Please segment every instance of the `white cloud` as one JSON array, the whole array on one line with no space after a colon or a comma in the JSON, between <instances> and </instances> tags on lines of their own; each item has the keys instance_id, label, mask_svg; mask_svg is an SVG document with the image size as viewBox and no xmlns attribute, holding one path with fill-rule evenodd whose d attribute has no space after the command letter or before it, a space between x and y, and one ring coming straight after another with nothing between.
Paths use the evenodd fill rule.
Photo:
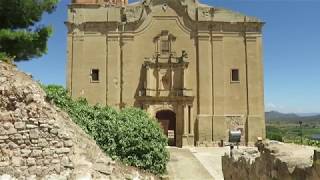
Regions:
<instances>
[{"instance_id":1,"label":"white cloud","mask_svg":"<svg viewBox=\"0 0 320 180\"><path fill-rule=\"evenodd\" d=\"M265 111L273 111L286 112L286 110L285 106L281 105L278 105L274 103L270 102L271 103L266 103L265 106Z\"/></svg>"},{"instance_id":2,"label":"white cloud","mask_svg":"<svg viewBox=\"0 0 320 180\"><path fill-rule=\"evenodd\" d=\"M272 109L277 107L275 104L271 103L267 103L266 105L266 109Z\"/></svg>"}]
</instances>

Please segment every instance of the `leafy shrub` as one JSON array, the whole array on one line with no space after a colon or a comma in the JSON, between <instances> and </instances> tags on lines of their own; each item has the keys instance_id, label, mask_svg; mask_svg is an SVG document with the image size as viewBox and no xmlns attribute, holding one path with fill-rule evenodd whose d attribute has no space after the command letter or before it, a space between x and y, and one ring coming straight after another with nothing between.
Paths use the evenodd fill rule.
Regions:
<instances>
[{"instance_id":1,"label":"leafy shrub","mask_svg":"<svg viewBox=\"0 0 320 180\"><path fill-rule=\"evenodd\" d=\"M282 130L276 127L271 126L267 126L267 138L271 140L275 140L278 141L283 142L283 134Z\"/></svg>"},{"instance_id":2,"label":"leafy shrub","mask_svg":"<svg viewBox=\"0 0 320 180\"><path fill-rule=\"evenodd\" d=\"M166 163L168 160L168 154L166 149L167 143L167 138L164 136L159 124L156 120L151 119L143 110L134 108L126 108L120 112L118 122L119 120L122 124L118 134L121 135L115 140L117 140L116 144L118 145L116 152L118 156L125 157L123 160L128 163L135 166L144 168L145 169L149 169L153 172L158 172L156 171L164 172L166 168Z\"/></svg>"},{"instance_id":3,"label":"leafy shrub","mask_svg":"<svg viewBox=\"0 0 320 180\"><path fill-rule=\"evenodd\" d=\"M142 168L156 174L163 174L166 169L166 164L170 158L166 148L167 140L162 131L158 123L153 119L149 117L147 113L142 110L134 108L127 108L119 112L110 107L94 106L90 106L85 99L81 99L74 101L68 95L66 90L60 86L51 85L49 86L43 86L43 87L47 94L47 100L52 102L69 114L72 120L93 137L99 146L114 159L118 159L127 164Z\"/></svg>"},{"instance_id":4,"label":"leafy shrub","mask_svg":"<svg viewBox=\"0 0 320 180\"><path fill-rule=\"evenodd\" d=\"M271 140L275 140L278 141L283 142L283 138L281 134L275 133L269 133L267 136L267 138Z\"/></svg>"}]
</instances>

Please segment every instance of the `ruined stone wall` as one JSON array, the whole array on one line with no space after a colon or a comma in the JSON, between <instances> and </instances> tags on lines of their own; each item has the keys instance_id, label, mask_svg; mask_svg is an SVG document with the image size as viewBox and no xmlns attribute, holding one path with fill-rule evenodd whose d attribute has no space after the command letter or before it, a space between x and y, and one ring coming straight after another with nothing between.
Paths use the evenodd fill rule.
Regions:
<instances>
[{"instance_id":1,"label":"ruined stone wall","mask_svg":"<svg viewBox=\"0 0 320 180\"><path fill-rule=\"evenodd\" d=\"M83 178L88 179L121 179L139 177L142 179L154 179L155 176L141 172L141 171L131 167L126 167L112 160L102 152L92 139L83 132L78 126L74 124L66 114L51 104L45 101L45 94L38 83L32 81L31 77L18 71L14 66L5 64L0 61L0 179L7 177L13 177L19 179L29 178L34 179L79 179Z\"/></svg>"},{"instance_id":2,"label":"ruined stone wall","mask_svg":"<svg viewBox=\"0 0 320 180\"><path fill-rule=\"evenodd\" d=\"M276 143L267 146L260 154L256 148L247 148L233 151L233 157L226 155L222 157L222 167L225 180L320 180L320 151L311 147L301 146L289 144L281 144Z\"/></svg>"}]
</instances>

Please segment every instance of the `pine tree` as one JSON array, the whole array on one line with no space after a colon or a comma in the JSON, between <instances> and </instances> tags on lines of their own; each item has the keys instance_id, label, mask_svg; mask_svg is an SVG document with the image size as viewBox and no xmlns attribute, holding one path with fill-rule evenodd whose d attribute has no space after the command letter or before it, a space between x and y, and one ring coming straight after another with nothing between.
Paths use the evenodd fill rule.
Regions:
<instances>
[{"instance_id":1,"label":"pine tree","mask_svg":"<svg viewBox=\"0 0 320 180\"><path fill-rule=\"evenodd\" d=\"M0 59L7 59L4 57L9 57L16 61L30 60L30 59L41 56L47 52L47 42L52 32L52 28L49 26L40 25L38 24L44 12L51 13L54 11L59 0L0 0Z\"/></svg>"}]
</instances>

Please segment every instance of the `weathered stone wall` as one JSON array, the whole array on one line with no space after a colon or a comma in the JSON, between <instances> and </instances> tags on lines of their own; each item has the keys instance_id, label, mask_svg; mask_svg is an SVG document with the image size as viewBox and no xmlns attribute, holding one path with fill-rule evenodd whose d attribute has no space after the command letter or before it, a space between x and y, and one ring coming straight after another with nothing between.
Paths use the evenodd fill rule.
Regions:
<instances>
[{"instance_id":1,"label":"weathered stone wall","mask_svg":"<svg viewBox=\"0 0 320 180\"><path fill-rule=\"evenodd\" d=\"M14 66L8 65L0 61L0 179L6 177L14 177L20 179L30 178L33 179L79 179L83 178L88 179L121 179L139 177L142 179L154 179L154 176L144 173L132 167L126 167L113 161L102 152L92 139L85 134L79 127L72 122L66 114L62 112L51 104L45 101L45 94L38 84L27 75L18 71Z\"/></svg>"},{"instance_id":2,"label":"weathered stone wall","mask_svg":"<svg viewBox=\"0 0 320 180\"><path fill-rule=\"evenodd\" d=\"M234 150L233 157L226 155L222 157L222 167L225 180L320 180L320 151L310 147L290 144L276 143L272 144L268 144L261 153L255 148L249 148Z\"/></svg>"}]
</instances>

